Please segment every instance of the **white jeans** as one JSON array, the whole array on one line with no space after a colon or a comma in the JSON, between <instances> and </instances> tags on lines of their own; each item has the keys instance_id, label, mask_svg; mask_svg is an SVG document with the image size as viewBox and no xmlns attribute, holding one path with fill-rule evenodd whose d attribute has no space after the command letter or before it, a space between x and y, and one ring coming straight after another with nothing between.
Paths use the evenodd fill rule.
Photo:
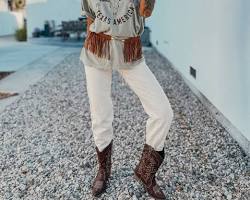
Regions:
<instances>
[{"instance_id":1,"label":"white jeans","mask_svg":"<svg viewBox=\"0 0 250 200\"><path fill-rule=\"evenodd\" d=\"M128 85L135 93L139 98L145 111L149 117L146 123L146 135L145 142L153 147L157 151L161 151L164 147L164 143L170 127L174 114L169 101L158 81L145 62L143 62L130 69L116 69L122 76L125 81ZM113 117L113 106L111 96L112 69L100 69L85 65L86 84L89 101L91 115L92 131L95 144L98 148L100 152L110 143L113 138L113 129L112 125Z\"/></svg>"}]
</instances>

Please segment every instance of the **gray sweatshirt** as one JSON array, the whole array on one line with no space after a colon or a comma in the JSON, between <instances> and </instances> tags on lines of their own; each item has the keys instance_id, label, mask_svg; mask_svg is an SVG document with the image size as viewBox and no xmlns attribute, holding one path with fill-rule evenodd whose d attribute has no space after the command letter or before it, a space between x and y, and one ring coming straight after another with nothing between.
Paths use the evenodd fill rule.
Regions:
<instances>
[{"instance_id":1,"label":"gray sweatshirt","mask_svg":"<svg viewBox=\"0 0 250 200\"><path fill-rule=\"evenodd\" d=\"M119 38L134 37L142 34L144 30L145 17L139 15L139 0L82 0L81 5L81 15L85 15L91 17L95 21L90 25L89 30L96 33L103 32L108 35ZM107 59L98 57L94 54L83 47L81 51L80 58L84 65L105 69L116 68L116 69L123 68L130 68L146 60L143 55L141 59L131 62L124 62L123 57L123 42L120 40L110 40L110 52L111 58Z\"/></svg>"}]
</instances>

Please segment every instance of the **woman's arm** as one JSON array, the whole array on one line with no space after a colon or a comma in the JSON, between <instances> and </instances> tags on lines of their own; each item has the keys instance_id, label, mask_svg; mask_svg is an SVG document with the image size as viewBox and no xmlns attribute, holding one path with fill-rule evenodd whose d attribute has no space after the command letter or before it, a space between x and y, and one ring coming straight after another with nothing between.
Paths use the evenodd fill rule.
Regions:
<instances>
[{"instance_id":1,"label":"woman's arm","mask_svg":"<svg viewBox=\"0 0 250 200\"><path fill-rule=\"evenodd\" d=\"M150 17L152 14L154 8L155 2L155 0L140 0L140 7L139 11L140 15L146 17Z\"/></svg>"}]
</instances>

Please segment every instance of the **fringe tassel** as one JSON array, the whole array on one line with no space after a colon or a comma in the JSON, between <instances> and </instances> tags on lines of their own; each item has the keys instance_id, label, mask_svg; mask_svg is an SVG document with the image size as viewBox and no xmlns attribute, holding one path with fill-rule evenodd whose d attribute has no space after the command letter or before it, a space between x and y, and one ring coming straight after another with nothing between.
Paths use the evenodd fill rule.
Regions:
<instances>
[{"instance_id":1,"label":"fringe tassel","mask_svg":"<svg viewBox=\"0 0 250 200\"><path fill-rule=\"evenodd\" d=\"M110 58L110 42L111 38L109 35L101 34L102 33L89 32L87 37L85 41L84 47L94 54L101 58L111 59Z\"/></svg>"},{"instance_id":2,"label":"fringe tassel","mask_svg":"<svg viewBox=\"0 0 250 200\"><path fill-rule=\"evenodd\" d=\"M139 36L135 37L132 37L124 41L124 47L123 51L124 57L124 62L130 62L135 61L141 58L142 58L142 50L141 41Z\"/></svg>"}]
</instances>

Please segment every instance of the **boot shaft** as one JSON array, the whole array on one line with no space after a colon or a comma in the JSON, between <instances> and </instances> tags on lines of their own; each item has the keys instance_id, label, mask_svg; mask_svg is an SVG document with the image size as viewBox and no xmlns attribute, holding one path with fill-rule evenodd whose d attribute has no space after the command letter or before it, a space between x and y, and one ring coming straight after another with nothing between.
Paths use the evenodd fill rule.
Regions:
<instances>
[{"instance_id":1,"label":"boot shaft","mask_svg":"<svg viewBox=\"0 0 250 200\"><path fill-rule=\"evenodd\" d=\"M155 175L162 163L164 159L164 156L160 155L160 153L154 150L154 148L147 144L145 144L142 153L141 158L138 165L137 164L136 170L137 174L139 174L142 178L145 183L150 184L154 184L155 182Z\"/></svg>"},{"instance_id":2,"label":"boot shaft","mask_svg":"<svg viewBox=\"0 0 250 200\"><path fill-rule=\"evenodd\" d=\"M111 157L112 153L113 139L108 146L102 151L100 152L97 146L96 149L96 150L99 167L99 170L105 171L108 177L109 175L110 177L111 169Z\"/></svg>"},{"instance_id":3,"label":"boot shaft","mask_svg":"<svg viewBox=\"0 0 250 200\"><path fill-rule=\"evenodd\" d=\"M165 195L158 184L157 183L155 177L156 173L158 170L163 161L164 157L164 149L162 153L160 153L154 150L150 145L146 144L145 143L143 150L141 158L138 165L136 167L134 172L135 174L135 178L141 182L142 183L149 194L151 196L154 198L159 199L166 199Z\"/></svg>"},{"instance_id":4,"label":"boot shaft","mask_svg":"<svg viewBox=\"0 0 250 200\"><path fill-rule=\"evenodd\" d=\"M111 174L111 157L112 151L113 139L108 146L107 146L101 153L97 147L96 146L97 160L98 158L99 167L98 171L93 183L92 188L92 192L93 196L98 196L102 194L105 191L107 182Z\"/></svg>"}]
</instances>

